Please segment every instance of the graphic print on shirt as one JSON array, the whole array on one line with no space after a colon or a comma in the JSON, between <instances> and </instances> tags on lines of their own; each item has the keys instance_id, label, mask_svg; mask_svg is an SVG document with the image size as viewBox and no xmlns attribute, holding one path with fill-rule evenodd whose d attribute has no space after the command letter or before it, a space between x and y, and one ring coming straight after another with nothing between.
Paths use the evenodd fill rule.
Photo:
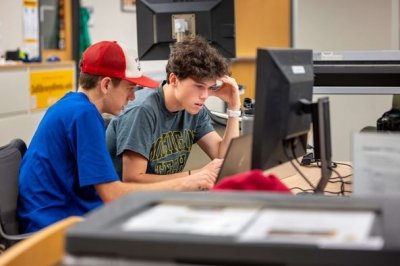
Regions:
<instances>
[{"instance_id":1,"label":"graphic print on shirt","mask_svg":"<svg viewBox=\"0 0 400 266\"><path fill-rule=\"evenodd\" d=\"M150 164L154 164L154 169L156 174L163 175L176 173L182 171L185 165L190 152L191 148L193 144L195 134L194 130L190 129L186 129L182 131L170 131L162 134L153 144L150 151L149 162Z\"/></svg>"}]
</instances>

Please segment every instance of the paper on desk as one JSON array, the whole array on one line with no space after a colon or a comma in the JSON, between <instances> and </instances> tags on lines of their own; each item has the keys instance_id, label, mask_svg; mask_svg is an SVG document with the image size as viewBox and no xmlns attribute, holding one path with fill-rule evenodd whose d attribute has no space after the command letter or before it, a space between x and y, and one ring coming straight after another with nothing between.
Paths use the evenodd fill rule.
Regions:
<instances>
[{"instance_id":1,"label":"paper on desk","mask_svg":"<svg viewBox=\"0 0 400 266\"><path fill-rule=\"evenodd\" d=\"M353 193L356 195L400 195L400 134L374 133L355 133L353 136L353 165L354 169L353 182Z\"/></svg>"},{"instance_id":2,"label":"paper on desk","mask_svg":"<svg viewBox=\"0 0 400 266\"><path fill-rule=\"evenodd\" d=\"M144 212L129 219L122 225L124 231L140 231L194 234L227 236L235 236L251 221L258 211L257 208L214 207L197 207L186 205L160 204Z\"/></svg>"},{"instance_id":3,"label":"paper on desk","mask_svg":"<svg viewBox=\"0 0 400 266\"><path fill-rule=\"evenodd\" d=\"M250 226L240 235L240 241L247 242L261 242L299 244L312 244L320 247L339 248L370 248L372 249L381 248L383 244L382 240L378 238L371 238L370 235L375 215L372 211L333 211L323 210L265 209L260 212L258 216Z\"/></svg>"}]
</instances>

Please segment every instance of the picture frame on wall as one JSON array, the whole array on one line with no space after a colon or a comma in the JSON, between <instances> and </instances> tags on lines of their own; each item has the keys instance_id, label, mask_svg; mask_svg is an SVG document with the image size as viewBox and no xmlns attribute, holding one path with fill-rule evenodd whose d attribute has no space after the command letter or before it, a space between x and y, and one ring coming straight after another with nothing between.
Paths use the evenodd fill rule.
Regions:
<instances>
[{"instance_id":1,"label":"picture frame on wall","mask_svg":"<svg viewBox=\"0 0 400 266\"><path fill-rule=\"evenodd\" d=\"M135 12L136 10L136 0L121 0L121 10L124 12Z\"/></svg>"}]
</instances>

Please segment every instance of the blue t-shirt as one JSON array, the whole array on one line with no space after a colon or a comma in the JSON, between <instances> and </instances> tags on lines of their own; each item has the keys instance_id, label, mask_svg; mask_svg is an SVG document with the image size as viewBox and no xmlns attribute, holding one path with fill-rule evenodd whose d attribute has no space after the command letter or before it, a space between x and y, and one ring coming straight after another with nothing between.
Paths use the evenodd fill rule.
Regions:
<instances>
[{"instance_id":1,"label":"blue t-shirt","mask_svg":"<svg viewBox=\"0 0 400 266\"><path fill-rule=\"evenodd\" d=\"M135 100L129 103L122 114L111 121L107 129L106 137L107 145L109 150L118 174L122 177L122 155L125 150L133 151L140 154L148 160L148 165L145 173L165 175L181 172L185 166L193 144L210 132L214 131L210 118L207 112L203 107L198 114L193 115L183 110L176 112L171 112L166 108L164 96L162 87L165 83L164 82L158 90L144 89L137 92Z\"/></svg>"},{"instance_id":2,"label":"blue t-shirt","mask_svg":"<svg viewBox=\"0 0 400 266\"><path fill-rule=\"evenodd\" d=\"M48 110L40 123L36 132L23 159L20 171L18 208L21 230L25 232L33 232L57 221L72 215L80 216L99 206L103 203L95 190L94 185L119 180L106 147L104 122L101 115L85 94L77 92L69 92Z\"/></svg>"}]
</instances>

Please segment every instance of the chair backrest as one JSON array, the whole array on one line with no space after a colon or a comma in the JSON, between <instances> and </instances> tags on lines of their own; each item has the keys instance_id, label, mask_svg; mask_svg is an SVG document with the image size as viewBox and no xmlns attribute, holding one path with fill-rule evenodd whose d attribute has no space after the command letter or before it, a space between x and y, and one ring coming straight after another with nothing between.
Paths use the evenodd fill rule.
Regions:
<instances>
[{"instance_id":1,"label":"chair backrest","mask_svg":"<svg viewBox=\"0 0 400 266\"><path fill-rule=\"evenodd\" d=\"M0 225L2 230L9 235L15 235L19 234L17 215L18 184L19 174L19 170L22 158L27 148L25 142L20 139L14 139L8 144L0 147Z\"/></svg>"},{"instance_id":2,"label":"chair backrest","mask_svg":"<svg viewBox=\"0 0 400 266\"><path fill-rule=\"evenodd\" d=\"M60 265L65 255L65 233L68 228L75 224L84 220L82 217L70 216L38 231L28 238L17 243L0 255L0 265L5 266L36 265L41 265L45 266L49 265Z\"/></svg>"}]
</instances>

